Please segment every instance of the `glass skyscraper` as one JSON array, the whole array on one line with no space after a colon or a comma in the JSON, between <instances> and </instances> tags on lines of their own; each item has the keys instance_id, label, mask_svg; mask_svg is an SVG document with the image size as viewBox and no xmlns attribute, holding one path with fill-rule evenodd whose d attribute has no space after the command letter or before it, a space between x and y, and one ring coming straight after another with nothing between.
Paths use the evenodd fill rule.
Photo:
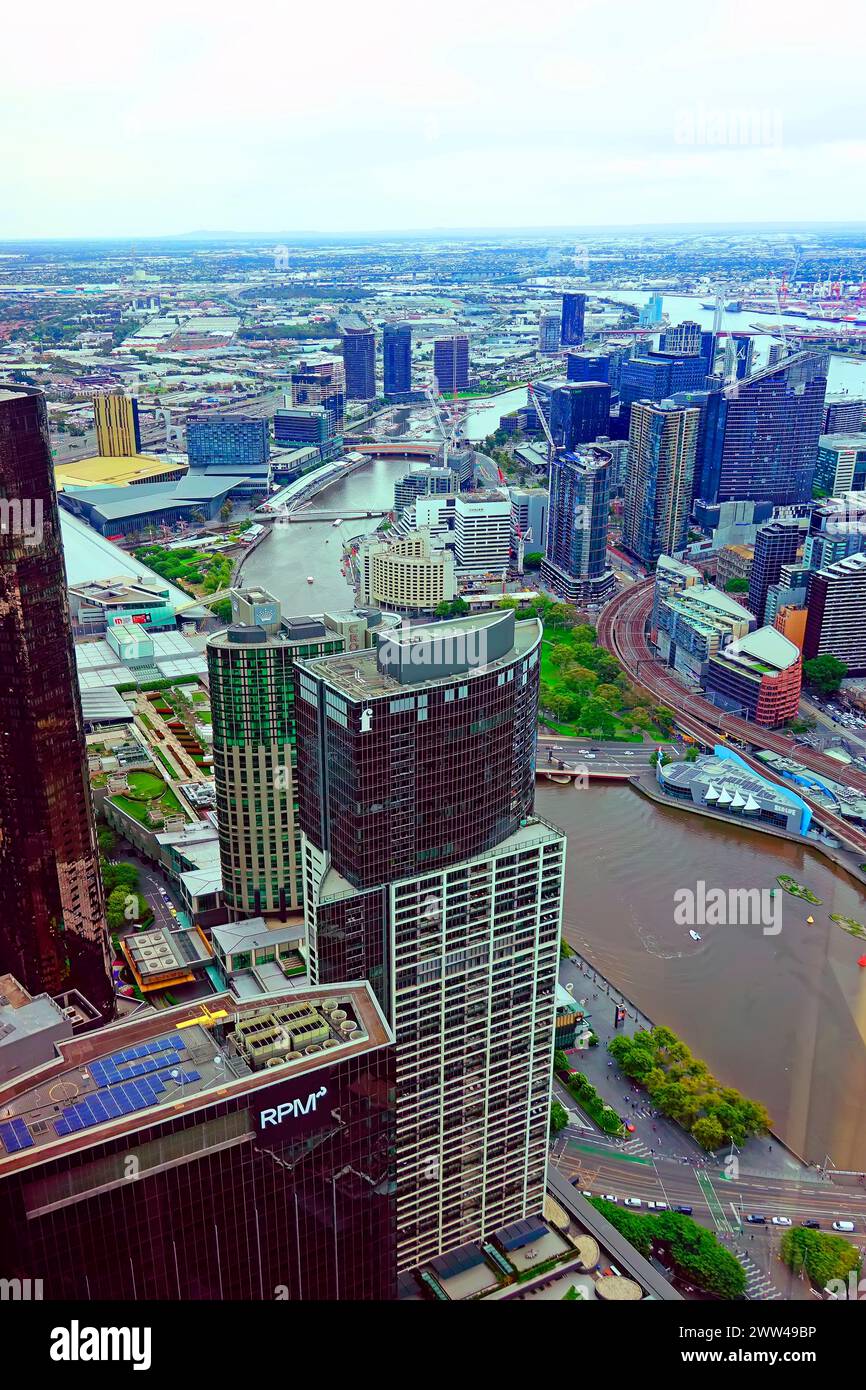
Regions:
<instances>
[{"instance_id":1,"label":"glass skyscraper","mask_svg":"<svg viewBox=\"0 0 866 1390\"><path fill-rule=\"evenodd\" d=\"M346 396L346 400L372 400L376 395L375 364L376 360L375 330L358 315L346 315L339 323L341 334Z\"/></svg>"},{"instance_id":2,"label":"glass skyscraper","mask_svg":"<svg viewBox=\"0 0 866 1390\"><path fill-rule=\"evenodd\" d=\"M610 413L611 388L606 381L591 380L569 382L554 389L550 399L550 412L549 423L556 446L570 452L585 443L591 443L600 436L608 433Z\"/></svg>"},{"instance_id":3,"label":"glass skyscraper","mask_svg":"<svg viewBox=\"0 0 866 1390\"><path fill-rule=\"evenodd\" d=\"M0 677L0 973L11 972L30 992L55 994L76 987L104 1017L113 1015L114 1003L94 819L91 799L45 399L39 390L0 384Z\"/></svg>"},{"instance_id":4,"label":"glass skyscraper","mask_svg":"<svg viewBox=\"0 0 866 1390\"><path fill-rule=\"evenodd\" d=\"M568 292L563 294L562 300L560 341L563 346L581 345L584 340L584 329L586 294L581 292Z\"/></svg>"},{"instance_id":5,"label":"glass skyscraper","mask_svg":"<svg viewBox=\"0 0 866 1390\"><path fill-rule=\"evenodd\" d=\"M676 407L670 402L657 403L644 401L632 405L623 533L623 544L646 565L653 566L661 555L674 555L685 547L691 502L700 412L697 408Z\"/></svg>"},{"instance_id":6,"label":"glass skyscraper","mask_svg":"<svg viewBox=\"0 0 866 1390\"><path fill-rule=\"evenodd\" d=\"M214 413L189 416L186 428L187 451L190 465L193 469L217 465L234 467L240 475L247 469L260 467L268 462L270 455L269 427L267 418Z\"/></svg>"},{"instance_id":7,"label":"glass skyscraper","mask_svg":"<svg viewBox=\"0 0 866 1390\"><path fill-rule=\"evenodd\" d=\"M606 563L611 455L602 449L582 449L579 453L557 452L550 465L549 502L546 555L541 568L542 582L557 595L571 602L600 602L613 594L616 579Z\"/></svg>"},{"instance_id":8,"label":"glass skyscraper","mask_svg":"<svg viewBox=\"0 0 866 1390\"><path fill-rule=\"evenodd\" d=\"M405 394L412 390L412 330L410 324L386 324L383 330L383 359L384 393L386 397Z\"/></svg>"}]
</instances>

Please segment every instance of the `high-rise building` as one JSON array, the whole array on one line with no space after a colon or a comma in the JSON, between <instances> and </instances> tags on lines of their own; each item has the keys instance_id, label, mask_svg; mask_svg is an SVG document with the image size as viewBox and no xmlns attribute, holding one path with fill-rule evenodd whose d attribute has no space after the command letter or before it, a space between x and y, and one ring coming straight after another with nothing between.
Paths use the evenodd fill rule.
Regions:
<instances>
[{"instance_id":1,"label":"high-rise building","mask_svg":"<svg viewBox=\"0 0 866 1390\"><path fill-rule=\"evenodd\" d=\"M567 378L569 382L610 382L611 354L606 352L579 351L581 352L567 352L566 359Z\"/></svg>"},{"instance_id":2,"label":"high-rise building","mask_svg":"<svg viewBox=\"0 0 866 1390\"><path fill-rule=\"evenodd\" d=\"M750 574L747 606L755 615L759 624L764 624L768 588L779 581L782 567L795 561L797 552L805 537L805 530L793 522L789 523L776 521L760 527L756 536L753 562Z\"/></svg>"},{"instance_id":3,"label":"high-rise building","mask_svg":"<svg viewBox=\"0 0 866 1390\"><path fill-rule=\"evenodd\" d=\"M564 346L581 345L584 340L586 294L581 292L566 292L562 297L560 342Z\"/></svg>"},{"instance_id":4,"label":"high-rise building","mask_svg":"<svg viewBox=\"0 0 866 1390\"><path fill-rule=\"evenodd\" d=\"M660 335L660 349L664 352L690 356L700 355L701 349L702 330L699 323L687 320L668 329Z\"/></svg>"},{"instance_id":5,"label":"high-rise building","mask_svg":"<svg viewBox=\"0 0 866 1390\"><path fill-rule=\"evenodd\" d=\"M316 618L282 619L279 601L262 589L232 591L232 625L208 640L207 653L212 716L212 743L223 890L226 905L234 917L285 914L300 907L303 897L299 826L296 819L294 667L295 658L345 650L345 639Z\"/></svg>"},{"instance_id":6,"label":"high-rise building","mask_svg":"<svg viewBox=\"0 0 866 1390\"><path fill-rule=\"evenodd\" d=\"M632 357L623 365L620 380L620 398L623 405L630 406L636 400L659 402L670 398L677 392L703 389L705 382L704 361L698 356L675 356L651 351L641 357Z\"/></svg>"},{"instance_id":7,"label":"high-rise building","mask_svg":"<svg viewBox=\"0 0 866 1390\"><path fill-rule=\"evenodd\" d=\"M360 981L313 989L299 988L243 1000L228 992L165 1011L146 1010L131 1020L58 1044L54 1057L0 1088L0 1227L3 1231L3 1277L39 1280L46 1300L194 1301L276 1300L380 1301L397 1297L394 1173L395 1038L368 985Z\"/></svg>"},{"instance_id":8,"label":"high-rise building","mask_svg":"<svg viewBox=\"0 0 866 1390\"><path fill-rule=\"evenodd\" d=\"M625 492L623 544L646 565L654 565L661 555L673 555L685 547L691 501L699 419L698 409L645 401L632 405L628 471Z\"/></svg>"},{"instance_id":9,"label":"high-rise building","mask_svg":"<svg viewBox=\"0 0 866 1390\"><path fill-rule=\"evenodd\" d=\"M383 360L384 394L387 397L404 395L412 391L412 330L410 324L385 324L383 331Z\"/></svg>"},{"instance_id":10,"label":"high-rise building","mask_svg":"<svg viewBox=\"0 0 866 1390\"><path fill-rule=\"evenodd\" d=\"M332 432L334 436L341 436L343 431L346 390L344 365L342 361L330 359L317 362L306 362L293 369L291 376L293 406L323 406L332 418Z\"/></svg>"},{"instance_id":11,"label":"high-rise building","mask_svg":"<svg viewBox=\"0 0 866 1390\"><path fill-rule=\"evenodd\" d=\"M396 481L394 487L394 510L398 519L408 507L421 495L449 494L455 491L457 486L456 476L451 469L443 466L426 466L411 470Z\"/></svg>"},{"instance_id":12,"label":"high-rise building","mask_svg":"<svg viewBox=\"0 0 866 1390\"><path fill-rule=\"evenodd\" d=\"M808 569L824 569L836 561L866 548L866 496L861 493L849 493L834 499L829 499L814 506L810 516L808 533L805 537L803 563Z\"/></svg>"},{"instance_id":13,"label":"high-rise building","mask_svg":"<svg viewBox=\"0 0 866 1390\"><path fill-rule=\"evenodd\" d=\"M539 351L544 354L558 353L560 345L560 315L555 313L541 313L539 320Z\"/></svg>"},{"instance_id":14,"label":"high-rise building","mask_svg":"<svg viewBox=\"0 0 866 1390\"><path fill-rule=\"evenodd\" d=\"M866 425L866 400L846 397L828 398L825 408L823 434L859 434Z\"/></svg>"},{"instance_id":15,"label":"high-rise building","mask_svg":"<svg viewBox=\"0 0 866 1390\"><path fill-rule=\"evenodd\" d=\"M615 590L615 577L606 564L608 520L610 455L601 448L585 448L576 453L557 451L550 465L549 504L546 555L541 568L541 578L546 587L569 602L602 602Z\"/></svg>"},{"instance_id":16,"label":"high-rise building","mask_svg":"<svg viewBox=\"0 0 866 1390\"><path fill-rule=\"evenodd\" d=\"M342 351L345 374L346 400L372 400L376 395L375 365L376 361L375 331L359 314L346 315L338 322L342 340Z\"/></svg>"},{"instance_id":17,"label":"high-rise building","mask_svg":"<svg viewBox=\"0 0 866 1390\"><path fill-rule=\"evenodd\" d=\"M819 442L815 478L815 487L828 496L837 496L845 492L866 490L866 433L821 435Z\"/></svg>"},{"instance_id":18,"label":"high-rise building","mask_svg":"<svg viewBox=\"0 0 866 1390\"><path fill-rule=\"evenodd\" d=\"M137 401L120 393L97 393L93 399L94 415L98 453L104 457L133 457L141 452L141 437Z\"/></svg>"},{"instance_id":19,"label":"high-rise building","mask_svg":"<svg viewBox=\"0 0 866 1390\"><path fill-rule=\"evenodd\" d=\"M565 837L533 814L535 737L542 630L539 620L516 621L513 612L500 612L403 631L372 650L300 663L297 670L300 814L304 833L307 937L312 978L319 984L364 978L371 981L397 1038L397 1266L404 1271L543 1208Z\"/></svg>"},{"instance_id":20,"label":"high-rise building","mask_svg":"<svg viewBox=\"0 0 866 1390\"><path fill-rule=\"evenodd\" d=\"M359 577L359 600L362 605L415 615L434 611L438 604L454 599L457 593L454 555L440 542L433 544L429 531L414 531L395 540L369 540L360 544L357 558Z\"/></svg>"},{"instance_id":21,"label":"high-rise building","mask_svg":"<svg viewBox=\"0 0 866 1390\"><path fill-rule=\"evenodd\" d=\"M236 469L239 474L260 468L268 463L270 456L269 424L266 418L212 412L188 417L186 428L187 451L191 470L217 465Z\"/></svg>"},{"instance_id":22,"label":"high-rise building","mask_svg":"<svg viewBox=\"0 0 866 1390\"><path fill-rule=\"evenodd\" d=\"M277 408L274 417L274 430L275 442L281 447L313 445L324 451L334 437L335 427L333 414L320 405Z\"/></svg>"},{"instance_id":23,"label":"high-rise building","mask_svg":"<svg viewBox=\"0 0 866 1390\"><path fill-rule=\"evenodd\" d=\"M819 437L821 433L827 374L827 356L811 350L800 352L771 367L767 367L717 393L718 418L707 441L700 497L705 502L749 500L780 506L805 503L811 499Z\"/></svg>"},{"instance_id":24,"label":"high-rise building","mask_svg":"<svg viewBox=\"0 0 866 1390\"><path fill-rule=\"evenodd\" d=\"M754 336L749 333L732 333L728 335L725 348L724 361L725 366L724 374L727 380L743 380L751 375L754 355Z\"/></svg>"},{"instance_id":25,"label":"high-rise building","mask_svg":"<svg viewBox=\"0 0 866 1390\"><path fill-rule=\"evenodd\" d=\"M488 573L499 576L508 569L510 557L511 527L511 505L506 490L487 489L457 494L454 507L454 549L458 569L475 573Z\"/></svg>"},{"instance_id":26,"label":"high-rise building","mask_svg":"<svg viewBox=\"0 0 866 1390\"><path fill-rule=\"evenodd\" d=\"M512 514L512 548L516 550L519 540L524 540L526 553L544 553L546 545L548 512L549 508L549 493L547 489L540 487L516 488L512 486L509 490Z\"/></svg>"},{"instance_id":27,"label":"high-rise building","mask_svg":"<svg viewBox=\"0 0 866 1390\"><path fill-rule=\"evenodd\" d=\"M663 298L660 293L655 292L649 296L645 305L639 311L638 322L641 327L652 327L663 322Z\"/></svg>"},{"instance_id":28,"label":"high-rise building","mask_svg":"<svg viewBox=\"0 0 866 1390\"><path fill-rule=\"evenodd\" d=\"M0 759L0 974L11 973L31 992L52 994L77 988L103 1017L111 1017L114 1006L103 898L67 593L62 541L53 474L45 398L38 390L0 384Z\"/></svg>"},{"instance_id":29,"label":"high-rise building","mask_svg":"<svg viewBox=\"0 0 866 1390\"><path fill-rule=\"evenodd\" d=\"M607 434L610 418L611 389L606 381L580 381L557 386L552 393L550 407L550 429L557 447L572 452L582 444L593 442L600 434Z\"/></svg>"},{"instance_id":30,"label":"high-rise building","mask_svg":"<svg viewBox=\"0 0 866 1390\"><path fill-rule=\"evenodd\" d=\"M807 601L808 612L803 652L804 658L809 660L828 653L846 664L850 676L866 675L866 554L859 551L810 574Z\"/></svg>"},{"instance_id":31,"label":"high-rise building","mask_svg":"<svg viewBox=\"0 0 866 1390\"><path fill-rule=\"evenodd\" d=\"M434 340L434 376L439 393L446 396L469 388L469 338L464 335L454 335L449 338Z\"/></svg>"}]
</instances>

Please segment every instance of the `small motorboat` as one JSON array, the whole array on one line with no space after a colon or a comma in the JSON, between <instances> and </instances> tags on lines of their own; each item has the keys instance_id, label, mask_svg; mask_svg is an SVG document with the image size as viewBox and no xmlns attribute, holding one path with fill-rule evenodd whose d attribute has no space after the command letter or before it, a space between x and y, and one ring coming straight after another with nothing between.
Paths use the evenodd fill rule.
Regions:
<instances>
[{"instance_id":1,"label":"small motorboat","mask_svg":"<svg viewBox=\"0 0 866 1390\"><path fill-rule=\"evenodd\" d=\"M812 915L808 915L806 919L807 924L814 924L814 918Z\"/></svg>"},{"instance_id":2,"label":"small motorboat","mask_svg":"<svg viewBox=\"0 0 866 1390\"><path fill-rule=\"evenodd\" d=\"M308 576L306 581L309 585L314 583L314 577L312 576Z\"/></svg>"},{"instance_id":3,"label":"small motorboat","mask_svg":"<svg viewBox=\"0 0 866 1390\"><path fill-rule=\"evenodd\" d=\"M700 933L698 933L693 929L689 931L690 938L695 941L699 941L702 939Z\"/></svg>"}]
</instances>

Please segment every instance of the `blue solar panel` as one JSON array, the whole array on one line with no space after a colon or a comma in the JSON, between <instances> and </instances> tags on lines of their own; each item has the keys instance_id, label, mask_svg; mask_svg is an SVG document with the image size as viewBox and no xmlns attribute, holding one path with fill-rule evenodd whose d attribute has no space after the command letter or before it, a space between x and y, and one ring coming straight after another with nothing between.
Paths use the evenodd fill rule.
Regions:
<instances>
[{"instance_id":1,"label":"blue solar panel","mask_svg":"<svg viewBox=\"0 0 866 1390\"><path fill-rule=\"evenodd\" d=\"M8 1153L13 1153L33 1145L33 1140L27 1127L26 1123L23 1119L17 1118L13 1120L0 1123L0 1137Z\"/></svg>"}]
</instances>

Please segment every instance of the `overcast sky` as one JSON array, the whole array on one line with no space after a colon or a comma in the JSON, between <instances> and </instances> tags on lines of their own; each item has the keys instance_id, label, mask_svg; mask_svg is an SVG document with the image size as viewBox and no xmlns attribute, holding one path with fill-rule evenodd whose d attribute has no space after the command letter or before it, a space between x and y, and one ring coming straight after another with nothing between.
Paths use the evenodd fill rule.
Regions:
<instances>
[{"instance_id":1,"label":"overcast sky","mask_svg":"<svg viewBox=\"0 0 866 1390\"><path fill-rule=\"evenodd\" d=\"M866 105L862 84L864 0L837 0L825 11L802 0L726 0L716 7L698 0L540 0L435 0L244 1L233 6L160 0L134 5L103 0L7 7L0 31L0 237L143 236L206 230L289 232L700 221L851 221L866 218Z\"/></svg>"}]
</instances>

